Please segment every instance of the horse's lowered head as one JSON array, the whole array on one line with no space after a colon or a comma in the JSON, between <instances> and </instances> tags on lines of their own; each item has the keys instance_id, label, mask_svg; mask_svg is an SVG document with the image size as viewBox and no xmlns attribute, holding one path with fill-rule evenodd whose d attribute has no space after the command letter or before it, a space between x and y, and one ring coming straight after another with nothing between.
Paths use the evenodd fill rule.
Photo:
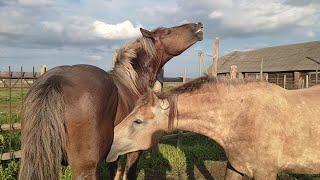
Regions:
<instances>
[{"instance_id":1,"label":"horse's lowered head","mask_svg":"<svg viewBox=\"0 0 320 180\"><path fill-rule=\"evenodd\" d=\"M153 92L149 91L149 92L139 99L133 111L119 124L115 127L114 134L114 141L111 149L108 155L107 160L109 162L115 161L120 155L140 150L144 150L148 149L158 142L162 136L165 131L168 131L168 127L170 127L169 122L170 105L168 99L159 99Z\"/></svg>"}]
</instances>

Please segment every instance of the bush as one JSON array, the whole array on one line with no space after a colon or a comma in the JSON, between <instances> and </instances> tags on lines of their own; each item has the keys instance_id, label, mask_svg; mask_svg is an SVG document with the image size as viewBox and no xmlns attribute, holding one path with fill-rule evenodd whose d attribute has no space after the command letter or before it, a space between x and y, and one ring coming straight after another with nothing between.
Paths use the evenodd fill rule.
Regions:
<instances>
[{"instance_id":1,"label":"bush","mask_svg":"<svg viewBox=\"0 0 320 180\"><path fill-rule=\"evenodd\" d=\"M14 161L9 161L5 163L1 163L0 168L0 179L3 180L14 180L18 178L19 165L19 161L17 160L12 160Z\"/></svg>"}]
</instances>

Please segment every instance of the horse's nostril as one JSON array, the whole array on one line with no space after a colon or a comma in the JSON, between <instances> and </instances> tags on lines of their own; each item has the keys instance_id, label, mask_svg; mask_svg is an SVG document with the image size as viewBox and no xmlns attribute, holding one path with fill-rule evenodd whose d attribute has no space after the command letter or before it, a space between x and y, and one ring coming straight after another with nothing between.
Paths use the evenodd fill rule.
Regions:
<instances>
[{"instance_id":1,"label":"horse's nostril","mask_svg":"<svg viewBox=\"0 0 320 180\"><path fill-rule=\"evenodd\" d=\"M198 27L203 28L203 24L200 22L198 22Z\"/></svg>"}]
</instances>

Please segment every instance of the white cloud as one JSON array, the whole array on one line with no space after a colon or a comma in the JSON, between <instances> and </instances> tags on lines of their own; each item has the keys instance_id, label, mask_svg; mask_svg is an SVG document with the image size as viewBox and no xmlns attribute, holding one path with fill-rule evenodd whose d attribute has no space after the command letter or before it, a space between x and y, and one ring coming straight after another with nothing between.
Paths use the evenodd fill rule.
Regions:
<instances>
[{"instance_id":1,"label":"white cloud","mask_svg":"<svg viewBox=\"0 0 320 180\"><path fill-rule=\"evenodd\" d=\"M141 26L137 25L138 26L134 26L131 22L127 20L121 23L115 24L116 25L110 24L108 24L104 22L96 20L92 24L94 29L93 30L96 35L105 39L109 39L113 40L118 39L129 39L137 37L140 35L140 30L139 30Z\"/></svg>"},{"instance_id":2,"label":"white cloud","mask_svg":"<svg viewBox=\"0 0 320 180\"><path fill-rule=\"evenodd\" d=\"M174 3L173 5L159 6L153 6L152 8L144 6L141 10L138 10L144 14L144 15L151 16L156 16L160 14L163 15L172 15L178 12L179 10L179 9Z\"/></svg>"},{"instance_id":3,"label":"white cloud","mask_svg":"<svg viewBox=\"0 0 320 180\"><path fill-rule=\"evenodd\" d=\"M219 18L223 16L223 13L219 11L213 11L210 15L209 13L209 17L213 19Z\"/></svg>"},{"instance_id":4,"label":"white cloud","mask_svg":"<svg viewBox=\"0 0 320 180\"><path fill-rule=\"evenodd\" d=\"M302 25L314 15L316 11L316 8L312 6L300 7L295 7L277 2L267 1L269 2L258 2L255 1L251 2L246 2L241 4L237 8L233 7L231 11L222 18L222 24L227 28L232 28L247 32L265 31L272 30L276 30L283 27L293 25L291 26Z\"/></svg>"},{"instance_id":5,"label":"white cloud","mask_svg":"<svg viewBox=\"0 0 320 180\"><path fill-rule=\"evenodd\" d=\"M186 19L182 20L179 24L184 24L191 23L187 20Z\"/></svg>"},{"instance_id":6,"label":"white cloud","mask_svg":"<svg viewBox=\"0 0 320 180\"><path fill-rule=\"evenodd\" d=\"M51 0L18 0L18 3L24 6L29 6L36 7L40 6L49 5L53 4L53 1Z\"/></svg>"},{"instance_id":7,"label":"white cloud","mask_svg":"<svg viewBox=\"0 0 320 180\"><path fill-rule=\"evenodd\" d=\"M315 37L316 34L312 31L308 31L307 34L308 37Z\"/></svg>"},{"instance_id":8,"label":"white cloud","mask_svg":"<svg viewBox=\"0 0 320 180\"><path fill-rule=\"evenodd\" d=\"M51 31L55 32L60 33L63 31L63 27L62 24L61 24L57 22L53 22L45 21L43 22L42 23L43 27L48 30Z\"/></svg>"},{"instance_id":9,"label":"white cloud","mask_svg":"<svg viewBox=\"0 0 320 180\"><path fill-rule=\"evenodd\" d=\"M102 56L98 55L90 55L88 56L89 60L96 61L103 59L102 58Z\"/></svg>"}]
</instances>

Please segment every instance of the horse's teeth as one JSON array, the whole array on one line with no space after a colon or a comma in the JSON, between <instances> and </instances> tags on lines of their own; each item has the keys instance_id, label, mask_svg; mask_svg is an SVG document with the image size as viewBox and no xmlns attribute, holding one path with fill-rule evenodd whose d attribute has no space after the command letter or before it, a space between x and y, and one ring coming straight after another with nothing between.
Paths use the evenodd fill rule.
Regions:
<instances>
[{"instance_id":1,"label":"horse's teeth","mask_svg":"<svg viewBox=\"0 0 320 180\"><path fill-rule=\"evenodd\" d=\"M202 28L201 28L197 30L196 33L203 31L202 30Z\"/></svg>"}]
</instances>

